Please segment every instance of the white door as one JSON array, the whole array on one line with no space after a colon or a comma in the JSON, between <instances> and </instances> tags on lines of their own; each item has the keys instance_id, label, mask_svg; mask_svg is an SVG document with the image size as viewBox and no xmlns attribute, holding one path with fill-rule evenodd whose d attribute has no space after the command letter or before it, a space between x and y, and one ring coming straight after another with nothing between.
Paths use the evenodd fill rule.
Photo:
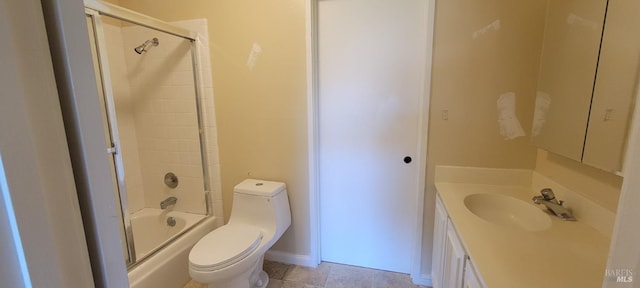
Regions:
<instances>
[{"instance_id":1,"label":"white door","mask_svg":"<svg viewBox=\"0 0 640 288\"><path fill-rule=\"evenodd\" d=\"M418 142L421 100L424 94L427 26L427 0L320 0L318 4L319 150L320 215L321 227L321 260L386 270L409 273L416 239L418 186L419 161L415 161L419 151Z\"/></svg>"}]
</instances>

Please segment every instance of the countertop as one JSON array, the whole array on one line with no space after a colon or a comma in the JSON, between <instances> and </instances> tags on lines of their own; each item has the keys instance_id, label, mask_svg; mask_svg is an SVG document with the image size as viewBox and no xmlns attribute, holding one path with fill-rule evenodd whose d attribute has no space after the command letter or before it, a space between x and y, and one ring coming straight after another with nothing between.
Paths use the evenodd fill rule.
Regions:
<instances>
[{"instance_id":1,"label":"countertop","mask_svg":"<svg viewBox=\"0 0 640 288\"><path fill-rule=\"evenodd\" d=\"M453 183L436 181L436 188L454 226L473 263L478 270L487 288L541 288L602 287L610 242L610 238L593 228L584 221L568 222L551 215L552 224L549 229L541 231L529 231L521 229L509 228L488 222L471 213L464 205L464 198L468 195L478 193L505 194L532 204L531 198L536 194L530 187L522 185L498 185Z\"/></svg>"}]
</instances>

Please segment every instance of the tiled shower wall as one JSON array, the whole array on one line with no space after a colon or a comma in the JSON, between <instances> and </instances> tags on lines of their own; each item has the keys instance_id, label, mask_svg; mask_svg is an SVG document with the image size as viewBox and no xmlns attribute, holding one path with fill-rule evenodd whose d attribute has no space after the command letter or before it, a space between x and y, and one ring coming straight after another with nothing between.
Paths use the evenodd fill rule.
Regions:
<instances>
[{"instance_id":1,"label":"tiled shower wall","mask_svg":"<svg viewBox=\"0 0 640 288\"><path fill-rule=\"evenodd\" d=\"M178 200L175 210L194 213L206 213L205 204L197 114L191 46L188 40L146 28L127 24L120 27L116 25L104 25L108 44L111 73L118 118L118 125L126 169L127 190L130 214L142 208L159 208L160 201L174 195ZM207 178L209 182L214 212L222 224L222 210L219 169L210 63L208 55L207 27L206 20L190 20L174 23L197 33L199 40L198 48L203 51L198 72L203 85L199 92L205 138ZM133 48L154 37L159 39L160 45L141 55L134 52ZM171 189L164 184L164 175L170 171L178 176L180 182L177 188Z\"/></svg>"}]
</instances>

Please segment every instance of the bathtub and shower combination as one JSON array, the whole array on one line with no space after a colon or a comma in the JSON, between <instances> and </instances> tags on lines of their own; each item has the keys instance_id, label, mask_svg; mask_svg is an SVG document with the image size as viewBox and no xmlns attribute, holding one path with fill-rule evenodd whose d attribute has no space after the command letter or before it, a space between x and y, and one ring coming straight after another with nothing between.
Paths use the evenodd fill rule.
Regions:
<instances>
[{"instance_id":1,"label":"bathtub and shower combination","mask_svg":"<svg viewBox=\"0 0 640 288\"><path fill-rule=\"evenodd\" d=\"M85 0L85 13L102 110L107 152L112 160L112 179L117 190L112 193L119 204L118 209L123 256L127 264L130 287L180 287L189 281L188 266L189 249L201 238L221 223L221 208L220 183L212 183L219 178L219 165L215 139L214 111L207 111L206 101L213 101L210 76L206 74L210 69L208 58L206 20L192 20L168 23L113 5L95 0Z\"/></svg>"}]
</instances>

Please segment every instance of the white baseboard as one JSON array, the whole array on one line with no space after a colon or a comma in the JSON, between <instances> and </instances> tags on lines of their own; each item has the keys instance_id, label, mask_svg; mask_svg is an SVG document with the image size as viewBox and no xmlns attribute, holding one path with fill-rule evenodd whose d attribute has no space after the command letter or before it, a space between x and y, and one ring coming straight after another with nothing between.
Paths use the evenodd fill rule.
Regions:
<instances>
[{"instance_id":1,"label":"white baseboard","mask_svg":"<svg viewBox=\"0 0 640 288\"><path fill-rule=\"evenodd\" d=\"M423 274L416 277L412 276L412 279L413 283L418 285L432 287L432 281L430 275Z\"/></svg>"},{"instance_id":2,"label":"white baseboard","mask_svg":"<svg viewBox=\"0 0 640 288\"><path fill-rule=\"evenodd\" d=\"M309 255L305 255L295 254L288 252L279 251L275 250L268 250L265 255L266 260L289 264L304 266L309 267L317 267L319 263L314 263L314 262Z\"/></svg>"}]
</instances>

